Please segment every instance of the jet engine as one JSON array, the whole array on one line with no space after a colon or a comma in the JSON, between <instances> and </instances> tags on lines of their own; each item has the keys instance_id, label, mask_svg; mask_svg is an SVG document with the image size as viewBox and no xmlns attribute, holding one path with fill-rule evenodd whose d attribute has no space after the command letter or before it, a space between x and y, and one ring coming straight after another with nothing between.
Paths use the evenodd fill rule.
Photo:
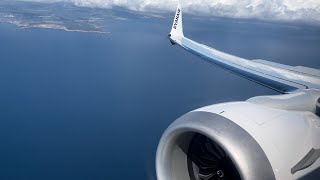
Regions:
<instances>
[{"instance_id":1,"label":"jet engine","mask_svg":"<svg viewBox=\"0 0 320 180\"><path fill-rule=\"evenodd\" d=\"M236 102L213 105L190 112L184 115L178 119L166 130L161 139L157 149L156 166L157 176L158 180L213 180L236 179L256 180L289 179L299 179L315 177L319 178L320 166L320 144L319 140L320 134L320 119L317 114L319 110L318 102L319 92L314 92L311 91L292 94L273 96L256 97L243 102Z\"/></svg>"}]
</instances>

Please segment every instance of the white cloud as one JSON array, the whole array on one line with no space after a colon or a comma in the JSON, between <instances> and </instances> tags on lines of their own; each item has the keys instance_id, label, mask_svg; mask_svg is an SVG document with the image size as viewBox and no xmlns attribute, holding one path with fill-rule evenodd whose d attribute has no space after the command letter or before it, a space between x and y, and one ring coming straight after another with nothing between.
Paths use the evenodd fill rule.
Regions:
<instances>
[{"instance_id":1,"label":"white cloud","mask_svg":"<svg viewBox=\"0 0 320 180\"><path fill-rule=\"evenodd\" d=\"M254 18L268 20L300 21L320 24L320 0L180 0L182 6L185 12L197 14L222 17L241 18ZM161 11L173 11L177 3L177 0L64 0L66 1L70 1L79 6L110 8L114 6L119 6L138 11L160 10ZM53 1L51 0L36 0L39 1Z\"/></svg>"},{"instance_id":2,"label":"white cloud","mask_svg":"<svg viewBox=\"0 0 320 180\"><path fill-rule=\"evenodd\" d=\"M63 2L67 2L71 0L16 0L18 1L22 1L37 2L48 3Z\"/></svg>"}]
</instances>

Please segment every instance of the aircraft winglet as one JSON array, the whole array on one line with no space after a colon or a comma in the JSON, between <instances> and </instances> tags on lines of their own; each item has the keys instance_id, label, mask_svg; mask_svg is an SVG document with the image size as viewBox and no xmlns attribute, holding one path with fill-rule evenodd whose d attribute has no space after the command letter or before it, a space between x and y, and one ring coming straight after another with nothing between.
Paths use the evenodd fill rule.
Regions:
<instances>
[{"instance_id":1,"label":"aircraft winglet","mask_svg":"<svg viewBox=\"0 0 320 180\"><path fill-rule=\"evenodd\" d=\"M182 12L181 7L179 2L178 5L174 19L171 31L169 35L171 38L171 36L176 37L184 37L183 31L182 16Z\"/></svg>"}]
</instances>

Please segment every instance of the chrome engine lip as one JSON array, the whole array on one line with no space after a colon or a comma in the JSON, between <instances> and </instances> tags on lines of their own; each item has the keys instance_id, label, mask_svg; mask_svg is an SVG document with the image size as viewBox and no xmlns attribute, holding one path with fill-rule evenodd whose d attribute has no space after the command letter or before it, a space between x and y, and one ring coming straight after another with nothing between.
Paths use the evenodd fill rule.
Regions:
<instances>
[{"instance_id":1,"label":"chrome engine lip","mask_svg":"<svg viewBox=\"0 0 320 180\"><path fill-rule=\"evenodd\" d=\"M177 139L188 133L198 133L208 137L220 145L229 156L234 163L242 179L249 180L262 179L270 180L275 179L275 175L268 159L263 150L253 137L248 132L232 121L220 115L214 113L194 111L186 114L178 119L170 125L163 135L158 146L156 158L156 162L157 180L178 180L173 178L173 174L178 172L172 172L172 151L177 145Z\"/></svg>"}]
</instances>

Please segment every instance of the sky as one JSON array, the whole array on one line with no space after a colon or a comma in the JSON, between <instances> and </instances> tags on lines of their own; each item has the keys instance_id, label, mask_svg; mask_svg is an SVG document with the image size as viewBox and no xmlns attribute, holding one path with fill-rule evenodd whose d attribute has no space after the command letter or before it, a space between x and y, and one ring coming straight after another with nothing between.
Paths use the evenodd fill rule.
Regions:
<instances>
[{"instance_id":1,"label":"sky","mask_svg":"<svg viewBox=\"0 0 320 180\"><path fill-rule=\"evenodd\" d=\"M185 12L194 14L221 17L255 19L260 19L270 21L275 21L300 22L320 25L320 0L241 0L243 1L235 0L180 0L182 6ZM49 2L65 1L74 3L75 5L88 7L111 8L115 6L118 6L137 11L174 11L178 0L26 0L26 1Z\"/></svg>"}]
</instances>

